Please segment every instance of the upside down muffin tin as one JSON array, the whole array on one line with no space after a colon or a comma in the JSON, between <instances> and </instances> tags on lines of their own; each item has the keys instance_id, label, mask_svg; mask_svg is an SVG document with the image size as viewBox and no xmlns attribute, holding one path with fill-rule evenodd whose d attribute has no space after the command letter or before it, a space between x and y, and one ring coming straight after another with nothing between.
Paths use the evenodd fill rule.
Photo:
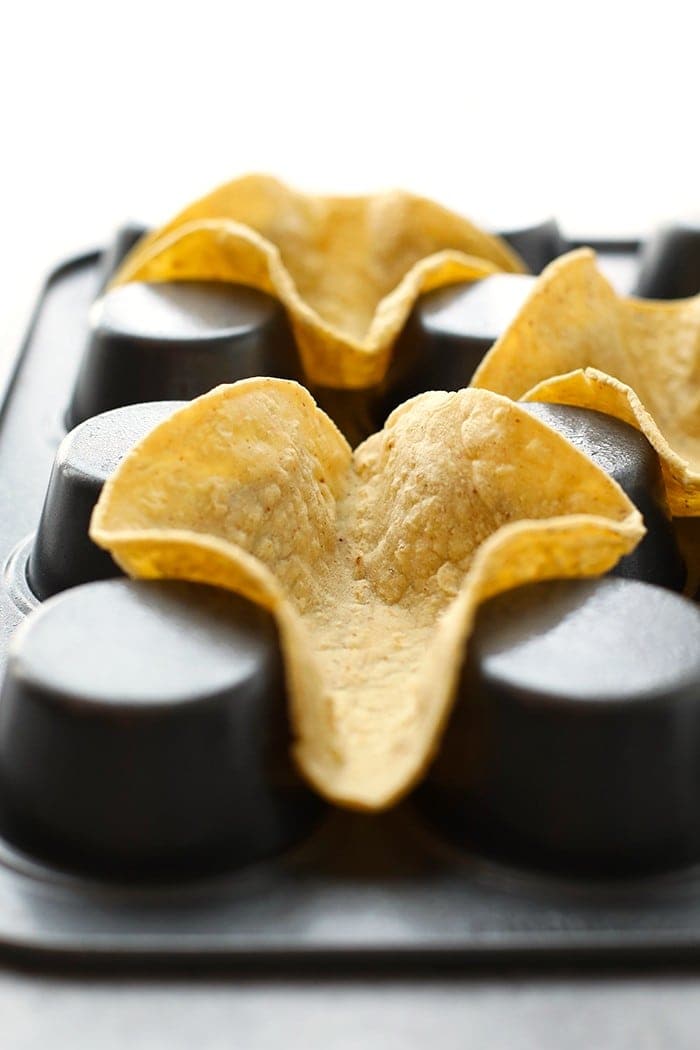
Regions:
<instances>
[{"instance_id":1,"label":"upside down muffin tin","mask_svg":"<svg viewBox=\"0 0 700 1050\"><path fill-rule=\"evenodd\" d=\"M128 580L87 535L89 517L106 479L137 440L189 399L220 383L260 374L304 380L284 311L273 298L249 288L202 283L122 286L98 295L140 230L124 229L109 249L69 260L50 275L24 347L4 381L0 429L1 553L4 565L0 597L0 944L5 953L109 962L295 961L448 963L513 958L640 956L668 959L700 953L700 643L700 607L684 594L685 567L663 504L658 459L644 436L618 420L588 410L533 403L527 409L560 432L616 479L644 515L648 536L606 578L535 584L486 602L479 613L443 746L420 786L398 807L376 816L331 808L304 784L290 761L285 682L273 617L241 597L201 585ZM366 392L310 388L353 445L380 427L391 408L424 389L460 389L527 296L533 277L500 273L474 284L444 288L418 299L384 383ZM636 243L599 243L601 261L621 286L668 297L688 293L691 262L679 272L671 234L639 253ZM569 246L553 223L507 235L535 272Z\"/></svg>"}]
</instances>

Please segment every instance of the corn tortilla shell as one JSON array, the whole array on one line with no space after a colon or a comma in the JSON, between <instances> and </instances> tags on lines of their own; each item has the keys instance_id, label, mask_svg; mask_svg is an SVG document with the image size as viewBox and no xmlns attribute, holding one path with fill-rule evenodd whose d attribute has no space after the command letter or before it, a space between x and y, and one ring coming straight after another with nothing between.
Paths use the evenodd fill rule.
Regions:
<instances>
[{"instance_id":1,"label":"corn tortilla shell","mask_svg":"<svg viewBox=\"0 0 700 1050\"><path fill-rule=\"evenodd\" d=\"M700 296L681 301L659 302L620 298L595 266L595 254L585 248L562 257L545 270L515 320L482 361L471 384L518 399L556 402L595 409L615 416L641 429L660 456L671 512L678 517L700 515Z\"/></svg>"},{"instance_id":2,"label":"corn tortilla shell","mask_svg":"<svg viewBox=\"0 0 700 1050\"><path fill-rule=\"evenodd\" d=\"M396 409L383 429L353 451L303 387L282 380L254 379L219 387L180 410L149 434L125 459L105 487L93 515L90 534L130 575L149 578L174 577L226 586L273 611L277 619L286 664L297 762L308 780L328 799L354 808L381 809L395 802L417 781L434 752L447 716L477 604L488 597L523 583L546 578L595 575L605 571L636 544L644 531L640 516L618 485L559 435L504 397L481 390L423 394Z\"/></svg>"},{"instance_id":3,"label":"corn tortilla shell","mask_svg":"<svg viewBox=\"0 0 700 1050\"><path fill-rule=\"evenodd\" d=\"M247 176L226 184L185 209L166 226L143 239L124 262L112 284L131 281L220 280L250 285L277 296L287 308L307 378L312 383L342 389L364 388L381 382L387 370L393 345L419 293L451 283L474 280L501 270L520 272L525 266L505 242L431 201L398 190L368 197L315 197L296 192L269 176Z\"/></svg>"}]
</instances>

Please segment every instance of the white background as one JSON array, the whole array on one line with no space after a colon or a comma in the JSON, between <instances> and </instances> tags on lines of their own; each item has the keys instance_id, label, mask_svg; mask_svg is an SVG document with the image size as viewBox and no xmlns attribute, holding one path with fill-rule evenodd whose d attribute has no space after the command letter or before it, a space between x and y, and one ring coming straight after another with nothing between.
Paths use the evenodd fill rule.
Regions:
<instances>
[{"instance_id":1,"label":"white background","mask_svg":"<svg viewBox=\"0 0 700 1050\"><path fill-rule=\"evenodd\" d=\"M430 195L478 220L497 225L554 212L570 233L643 234L665 218L700 210L698 4L670 0L573 4L494 0L472 3L290 0L287 4L123 1L111 4L22 0L2 20L0 79L4 156L0 168L0 356L15 350L33 297L48 266L77 249L102 242L128 217L156 223L223 180L254 169L272 172L303 188L342 192L400 186Z\"/></svg>"}]
</instances>

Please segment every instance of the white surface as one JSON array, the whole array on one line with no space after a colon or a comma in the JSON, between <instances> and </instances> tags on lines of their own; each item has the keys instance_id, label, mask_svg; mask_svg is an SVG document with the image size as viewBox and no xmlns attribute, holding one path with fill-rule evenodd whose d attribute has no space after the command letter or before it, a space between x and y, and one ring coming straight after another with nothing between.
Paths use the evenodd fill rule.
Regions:
<instances>
[{"instance_id":1,"label":"white surface","mask_svg":"<svg viewBox=\"0 0 700 1050\"><path fill-rule=\"evenodd\" d=\"M657 980L641 977L630 979L475 979L448 977L432 980L375 979L338 981L315 978L290 982L236 978L187 981L1 977L2 1050L270 1050L521 1050L698 1050L697 981L685 975Z\"/></svg>"},{"instance_id":2,"label":"white surface","mask_svg":"<svg viewBox=\"0 0 700 1050\"><path fill-rule=\"evenodd\" d=\"M3 236L0 257L0 354L13 351L37 287L50 264L77 249L104 241L118 224L130 217L156 223L222 180L250 170L268 170L304 188L341 192L404 185L496 225L553 211L572 233L632 233L646 230L663 218L698 210L697 49L700 8L690 2L590 2L582 6L532 0L526 3L362 0L339 4L315 0L175 3L125 0L109 5L65 0L55 4L24 0L4 15L0 86L4 156L0 173Z\"/></svg>"}]
</instances>

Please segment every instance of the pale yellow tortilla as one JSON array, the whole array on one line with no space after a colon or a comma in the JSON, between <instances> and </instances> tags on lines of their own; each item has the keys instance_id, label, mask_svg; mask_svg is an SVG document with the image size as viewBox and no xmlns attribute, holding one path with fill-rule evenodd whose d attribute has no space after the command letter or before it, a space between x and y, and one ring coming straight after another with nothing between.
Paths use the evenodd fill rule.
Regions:
<instances>
[{"instance_id":1,"label":"pale yellow tortilla","mask_svg":"<svg viewBox=\"0 0 700 1050\"><path fill-rule=\"evenodd\" d=\"M211 583L236 591L273 611L278 621L288 677L296 759L305 776L325 797L345 806L379 810L395 802L418 780L439 744L478 602L503 590L537 579L602 574L635 545L644 532L640 516L616 483L557 434L507 398L479 390L423 394L394 411L383 430L353 451L303 387L282 380L254 379L215 389L166 419L129 454L105 486L92 518L91 535L131 576L174 577Z\"/></svg>"},{"instance_id":2,"label":"pale yellow tortilla","mask_svg":"<svg viewBox=\"0 0 700 1050\"><path fill-rule=\"evenodd\" d=\"M645 434L660 456L671 510L677 516L700 515L700 296L681 301L659 302L620 298L595 266L595 254L585 248L562 257L546 268L517 317L483 360L472 379L472 386L492 390L516 399L556 402L597 409L631 423Z\"/></svg>"},{"instance_id":3,"label":"pale yellow tortilla","mask_svg":"<svg viewBox=\"0 0 700 1050\"><path fill-rule=\"evenodd\" d=\"M251 175L228 183L186 208L164 227L144 238L127 258L112 283L132 281L217 280L250 285L277 296L287 309L309 383L338 388L365 388L381 382L388 368L392 347L419 293L447 284L477 279L500 270L522 272L525 266L507 243L433 202L399 190L365 197L313 197L294 191L272 177Z\"/></svg>"}]
</instances>

